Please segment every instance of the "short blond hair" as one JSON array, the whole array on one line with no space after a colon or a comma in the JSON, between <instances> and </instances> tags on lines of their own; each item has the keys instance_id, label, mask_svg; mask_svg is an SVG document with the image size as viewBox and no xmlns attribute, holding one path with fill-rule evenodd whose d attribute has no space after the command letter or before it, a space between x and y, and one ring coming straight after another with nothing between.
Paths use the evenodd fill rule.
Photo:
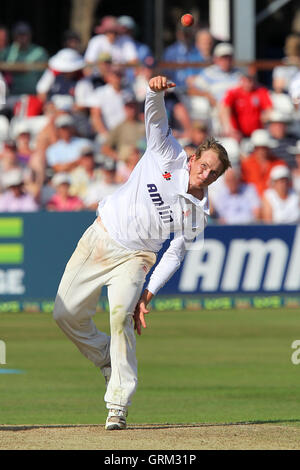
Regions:
<instances>
[{"instance_id":1,"label":"short blond hair","mask_svg":"<svg viewBox=\"0 0 300 470\"><path fill-rule=\"evenodd\" d=\"M232 166L228 156L228 154L225 148L213 137L209 137L203 141L203 143L198 146L196 150L196 159L200 159L203 153L204 152L208 150L212 150L216 152L219 159L222 164L223 168L223 169L220 175L222 175L228 168Z\"/></svg>"}]
</instances>

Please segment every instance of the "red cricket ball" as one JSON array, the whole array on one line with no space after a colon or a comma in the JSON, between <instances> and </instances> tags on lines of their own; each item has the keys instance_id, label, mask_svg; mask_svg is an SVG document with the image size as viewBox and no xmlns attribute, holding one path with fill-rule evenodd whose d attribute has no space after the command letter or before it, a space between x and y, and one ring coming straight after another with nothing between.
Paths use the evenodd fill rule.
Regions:
<instances>
[{"instance_id":1,"label":"red cricket ball","mask_svg":"<svg viewBox=\"0 0 300 470\"><path fill-rule=\"evenodd\" d=\"M194 19L192 15L190 14L184 14L181 18L181 24L186 27L192 26L194 22Z\"/></svg>"}]
</instances>

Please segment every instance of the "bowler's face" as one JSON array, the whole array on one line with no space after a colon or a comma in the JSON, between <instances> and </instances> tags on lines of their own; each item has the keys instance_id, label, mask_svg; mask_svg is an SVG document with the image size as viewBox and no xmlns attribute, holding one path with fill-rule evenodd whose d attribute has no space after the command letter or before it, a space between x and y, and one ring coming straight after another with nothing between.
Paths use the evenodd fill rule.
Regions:
<instances>
[{"instance_id":1,"label":"bowler's face","mask_svg":"<svg viewBox=\"0 0 300 470\"><path fill-rule=\"evenodd\" d=\"M215 181L221 174L223 169L223 165L215 151L211 149L204 151L198 160L194 154L189 160L190 172L190 178L189 176L190 187L199 189L203 189Z\"/></svg>"}]
</instances>

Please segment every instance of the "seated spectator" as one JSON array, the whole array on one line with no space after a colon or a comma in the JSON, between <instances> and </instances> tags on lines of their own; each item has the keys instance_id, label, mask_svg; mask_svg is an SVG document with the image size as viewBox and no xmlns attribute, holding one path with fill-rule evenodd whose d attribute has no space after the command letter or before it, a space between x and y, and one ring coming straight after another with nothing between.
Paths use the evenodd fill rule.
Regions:
<instances>
[{"instance_id":1,"label":"seated spectator","mask_svg":"<svg viewBox=\"0 0 300 470\"><path fill-rule=\"evenodd\" d=\"M204 140L208 137L208 127L206 123L200 121L196 121L192 123L192 125L190 135L190 139L186 142L185 146L185 150L190 154L195 153L196 150L198 146L202 144Z\"/></svg>"},{"instance_id":2,"label":"seated spectator","mask_svg":"<svg viewBox=\"0 0 300 470\"><path fill-rule=\"evenodd\" d=\"M5 60L6 54L7 54L8 44L8 30L6 26L1 24L0 27L0 62Z\"/></svg>"},{"instance_id":3,"label":"seated spectator","mask_svg":"<svg viewBox=\"0 0 300 470\"><path fill-rule=\"evenodd\" d=\"M212 107L214 107L221 102L225 95L226 91L238 85L241 76L241 72L233 66L233 48L231 44L227 43L220 43L214 48L213 55L214 64L205 68L198 74L189 78L187 91L190 96L203 96L208 99Z\"/></svg>"},{"instance_id":4,"label":"seated spectator","mask_svg":"<svg viewBox=\"0 0 300 470\"><path fill-rule=\"evenodd\" d=\"M123 34L125 30L119 23L115 17L111 16L106 16L102 18L100 25L95 28L96 36L92 37L89 42L85 54L85 61L88 63L96 64L100 55L104 53L110 55L112 58L113 63L120 64L135 64L138 60L137 50L133 40L129 37Z\"/></svg>"},{"instance_id":5,"label":"seated spectator","mask_svg":"<svg viewBox=\"0 0 300 470\"><path fill-rule=\"evenodd\" d=\"M73 49L79 53L81 53L82 47L82 43L80 35L75 31L71 30L67 30L63 33L63 37L62 42L63 48L68 48Z\"/></svg>"},{"instance_id":6,"label":"seated spectator","mask_svg":"<svg viewBox=\"0 0 300 470\"><path fill-rule=\"evenodd\" d=\"M262 203L262 218L264 222L281 224L296 223L300 221L300 200L299 196L291 187L291 175L288 167L280 165L273 168L270 174L270 187L264 191Z\"/></svg>"},{"instance_id":7,"label":"seated spectator","mask_svg":"<svg viewBox=\"0 0 300 470\"><path fill-rule=\"evenodd\" d=\"M294 155L294 164L292 165L292 169L291 173L292 177L292 185L294 190L300 195L300 140L298 140L295 146L289 148L290 153Z\"/></svg>"},{"instance_id":8,"label":"seated spectator","mask_svg":"<svg viewBox=\"0 0 300 470\"><path fill-rule=\"evenodd\" d=\"M225 224L248 224L256 222L259 218L260 214L260 199L253 184L246 184L241 181L240 168L238 167L234 167L229 169L228 169L224 175L224 183L216 195L214 202L213 211L219 222Z\"/></svg>"},{"instance_id":9,"label":"seated spectator","mask_svg":"<svg viewBox=\"0 0 300 470\"><path fill-rule=\"evenodd\" d=\"M38 210L38 205L34 199L32 195L27 192L24 187L24 178L22 170L16 168L5 173L5 175L2 175L2 184L5 190L0 196L0 212L33 212Z\"/></svg>"},{"instance_id":10,"label":"seated spectator","mask_svg":"<svg viewBox=\"0 0 300 470\"><path fill-rule=\"evenodd\" d=\"M118 17L118 22L124 30L122 37L129 37L134 43L136 48L138 60L139 63L144 63L150 66L152 66L154 62L153 54L149 46L136 40L137 28L136 23L132 17L125 15L121 15L123 16Z\"/></svg>"},{"instance_id":11,"label":"seated spectator","mask_svg":"<svg viewBox=\"0 0 300 470\"><path fill-rule=\"evenodd\" d=\"M268 131L270 136L274 143L273 151L275 155L285 161L285 162L291 169L294 164L294 155L290 153L289 148L291 146L295 146L297 138L288 134L288 126L291 121L291 117L288 115L275 110L274 110L269 114L268 125Z\"/></svg>"},{"instance_id":12,"label":"seated spectator","mask_svg":"<svg viewBox=\"0 0 300 470\"><path fill-rule=\"evenodd\" d=\"M124 146L135 146L139 140L145 138L145 126L138 116L139 110L137 101L131 99L124 104L125 114L125 120L112 129L109 133L107 138L101 148L101 153L117 161L120 157L119 153L121 148Z\"/></svg>"},{"instance_id":13,"label":"seated spectator","mask_svg":"<svg viewBox=\"0 0 300 470\"><path fill-rule=\"evenodd\" d=\"M126 145L121 148L120 153L120 159L117 163L116 170L116 182L122 184L126 182L130 176L134 168L140 159L141 153L139 149L134 146Z\"/></svg>"},{"instance_id":14,"label":"seated spectator","mask_svg":"<svg viewBox=\"0 0 300 470\"><path fill-rule=\"evenodd\" d=\"M52 184L55 189L55 194L51 197L46 206L47 210L54 211L66 212L71 211L78 211L84 209L84 205L80 198L76 196L72 196L70 193L70 176L66 173L58 173L53 176L52 180Z\"/></svg>"},{"instance_id":15,"label":"seated spectator","mask_svg":"<svg viewBox=\"0 0 300 470\"><path fill-rule=\"evenodd\" d=\"M129 89L124 87L122 83L122 79L124 76L123 70L118 66L112 65L105 77L107 84L96 88L91 98L93 105L91 109L91 116L93 128L103 139L108 137L108 132L124 121L126 117L124 104L126 100L133 96L132 91Z\"/></svg>"},{"instance_id":16,"label":"seated spectator","mask_svg":"<svg viewBox=\"0 0 300 470\"><path fill-rule=\"evenodd\" d=\"M84 202L85 202L85 207L91 210L96 210L100 201L114 192L114 191L121 186L116 182L116 163L110 159L106 159L102 162L101 167L103 178L101 184L97 183L94 183L89 186Z\"/></svg>"},{"instance_id":17,"label":"seated spectator","mask_svg":"<svg viewBox=\"0 0 300 470\"><path fill-rule=\"evenodd\" d=\"M251 136L251 141L254 151L247 157L241 160L241 173L243 182L254 185L259 195L262 196L263 192L267 189L271 170L274 166L281 165L285 165L285 162L275 156L272 150L274 143L265 129L260 129L253 132Z\"/></svg>"},{"instance_id":18,"label":"seated spectator","mask_svg":"<svg viewBox=\"0 0 300 470\"><path fill-rule=\"evenodd\" d=\"M58 135L58 139L57 142L49 146L46 151L46 157L47 165L52 168L56 172L68 172L78 166L80 159L80 154L83 148L90 145L90 141L76 136L74 130L74 120L70 115L64 114L56 118L55 123Z\"/></svg>"},{"instance_id":19,"label":"seated spectator","mask_svg":"<svg viewBox=\"0 0 300 470\"><path fill-rule=\"evenodd\" d=\"M195 45L199 52L201 56L203 61L208 64L212 62L213 56L213 51L215 43L214 37L212 35L208 28L201 28L196 32L195 37ZM197 60L194 61L197 62Z\"/></svg>"},{"instance_id":20,"label":"seated spectator","mask_svg":"<svg viewBox=\"0 0 300 470\"><path fill-rule=\"evenodd\" d=\"M85 202L85 198L87 193L89 189L92 184L101 184L103 177L103 173L101 169L96 167L95 160L95 154L93 146L89 146L82 149L80 153L80 159L77 167L69 173L71 183L70 192L71 195L75 195L79 197Z\"/></svg>"},{"instance_id":21,"label":"seated spectator","mask_svg":"<svg viewBox=\"0 0 300 470\"><path fill-rule=\"evenodd\" d=\"M30 165L30 161L33 151L30 144L31 138L31 134L28 127L26 125L21 127L20 126L17 130L17 134L15 136L16 142L17 158L20 164L25 167Z\"/></svg>"},{"instance_id":22,"label":"seated spectator","mask_svg":"<svg viewBox=\"0 0 300 470\"><path fill-rule=\"evenodd\" d=\"M272 107L271 97L267 88L257 83L255 75L250 72L244 72L241 77L238 86L228 89L220 105L220 120L222 124L224 135L236 138L239 142L243 138L248 138L255 130L263 128L264 123Z\"/></svg>"},{"instance_id":23,"label":"seated spectator","mask_svg":"<svg viewBox=\"0 0 300 470\"><path fill-rule=\"evenodd\" d=\"M284 63L284 65L274 67L272 74L272 86L274 90L277 90L277 92L287 92L292 78L297 72L300 65L300 36L297 34L291 34L286 37L284 50L285 56L282 60Z\"/></svg>"},{"instance_id":24,"label":"seated spectator","mask_svg":"<svg viewBox=\"0 0 300 470\"><path fill-rule=\"evenodd\" d=\"M86 65L83 70L83 77L77 83L75 87L74 93L75 103L77 109L86 110L90 108L93 104L92 99L93 93L97 88L102 86L107 83L104 77L109 73L111 64L112 63L111 56L107 54L103 54L99 56L97 68L98 68L98 75L93 74L93 70L90 65Z\"/></svg>"},{"instance_id":25,"label":"seated spectator","mask_svg":"<svg viewBox=\"0 0 300 470\"><path fill-rule=\"evenodd\" d=\"M31 43L32 33L31 27L27 23L19 22L14 27L12 32L13 38L13 43L9 46L4 59L9 64L23 63L27 65L37 63L43 63L48 61L48 54L45 49L40 46ZM42 74L42 72L35 70L22 72L12 72L11 77L12 81L10 85L10 103L12 107L15 103L20 95L26 94L31 95L35 95L36 91L36 86Z\"/></svg>"},{"instance_id":26,"label":"seated spectator","mask_svg":"<svg viewBox=\"0 0 300 470\"><path fill-rule=\"evenodd\" d=\"M48 63L48 67L45 71L37 84L36 89L38 95L43 102L55 95L69 95L74 97L75 87L80 78L82 78L82 70L85 64L82 56L78 52L73 49L69 49L65 48L56 53L53 57L51 57Z\"/></svg>"},{"instance_id":27,"label":"seated spectator","mask_svg":"<svg viewBox=\"0 0 300 470\"><path fill-rule=\"evenodd\" d=\"M176 31L176 41L165 49L163 56L163 60L167 62L175 62L179 63L186 62L203 62L204 60L200 52L195 45L195 31L193 27L188 28L178 24ZM186 79L191 73L195 73L195 69L183 68L179 68L177 69L167 70L167 76L176 83L177 89L182 92L185 92L186 88Z\"/></svg>"},{"instance_id":28,"label":"seated spectator","mask_svg":"<svg viewBox=\"0 0 300 470\"><path fill-rule=\"evenodd\" d=\"M300 99L300 69L292 78L290 82L289 89L289 95L291 98L294 106L296 110L299 109Z\"/></svg>"}]
</instances>

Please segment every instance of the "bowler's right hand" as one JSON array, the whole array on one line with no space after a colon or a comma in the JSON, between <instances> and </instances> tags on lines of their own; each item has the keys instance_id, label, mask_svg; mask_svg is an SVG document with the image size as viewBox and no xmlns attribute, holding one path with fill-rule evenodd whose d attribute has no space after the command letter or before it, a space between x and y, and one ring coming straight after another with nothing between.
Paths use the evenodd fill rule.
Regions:
<instances>
[{"instance_id":1,"label":"bowler's right hand","mask_svg":"<svg viewBox=\"0 0 300 470\"><path fill-rule=\"evenodd\" d=\"M166 76L157 76L152 78L151 78L149 82L149 86L151 90L157 92L164 91L170 88L173 88L177 85L173 82L168 80Z\"/></svg>"}]
</instances>

